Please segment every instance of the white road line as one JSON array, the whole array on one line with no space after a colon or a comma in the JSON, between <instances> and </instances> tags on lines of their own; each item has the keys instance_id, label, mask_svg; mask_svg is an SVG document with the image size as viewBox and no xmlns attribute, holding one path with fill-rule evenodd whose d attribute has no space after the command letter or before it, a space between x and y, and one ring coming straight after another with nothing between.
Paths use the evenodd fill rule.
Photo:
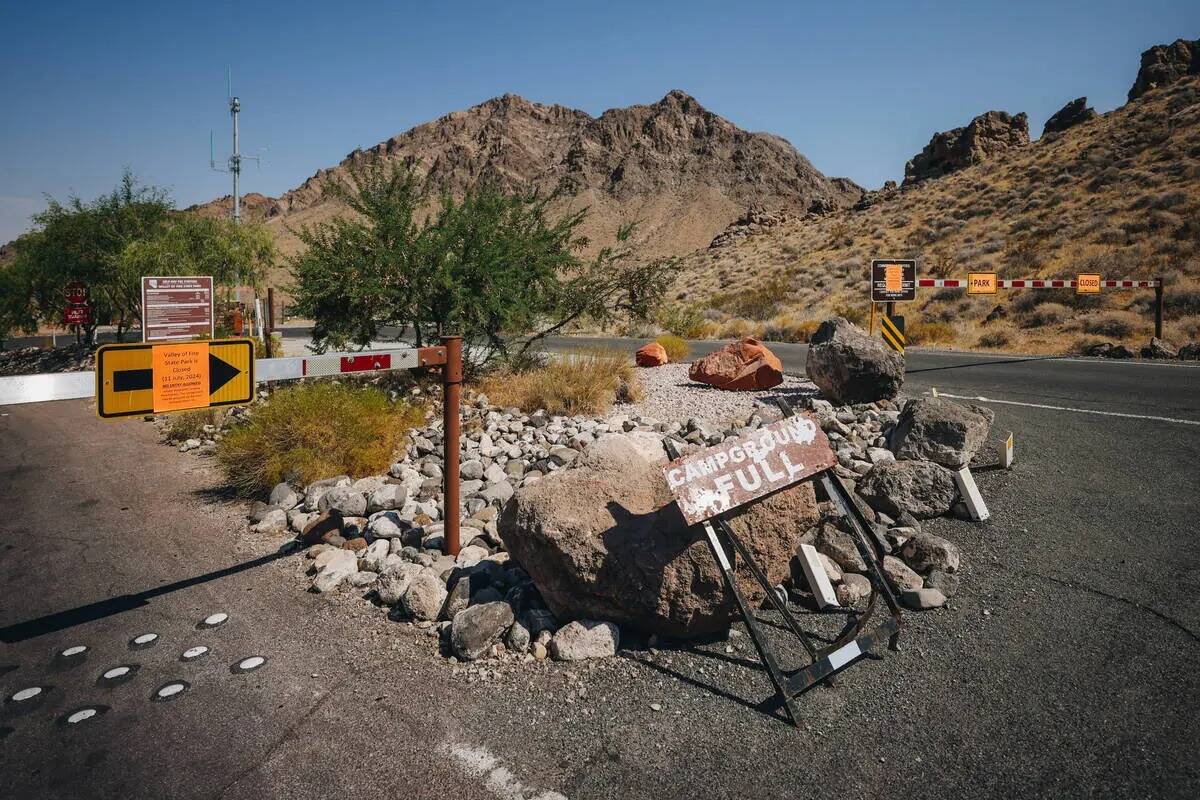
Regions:
<instances>
[{"instance_id":1,"label":"white road line","mask_svg":"<svg viewBox=\"0 0 1200 800\"><path fill-rule=\"evenodd\" d=\"M466 772L483 779L484 784L491 793L502 800L568 800L565 796L553 790L541 791L525 785L494 755L484 747L460 743L444 744L443 748Z\"/></svg>"},{"instance_id":2,"label":"white road line","mask_svg":"<svg viewBox=\"0 0 1200 800\"><path fill-rule=\"evenodd\" d=\"M1193 425L1200 426L1200 420L1191 420L1152 415L1146 415L1050 405L998 399L981 396L963 396L939 391L938 396L947 398L969 400L978 402L995 403L1043 409L1100 415L1126 418L1168 422L1178 424Z\"/></svg>"}]
</instances>

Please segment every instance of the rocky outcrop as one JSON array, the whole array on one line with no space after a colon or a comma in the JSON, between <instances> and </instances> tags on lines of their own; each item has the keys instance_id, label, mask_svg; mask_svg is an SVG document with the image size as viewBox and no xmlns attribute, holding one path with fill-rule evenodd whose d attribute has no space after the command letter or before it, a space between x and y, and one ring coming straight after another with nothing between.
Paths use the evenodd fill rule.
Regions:
<instances>
[{"instance_id":1,"label":"rocky outcrop","mask_svg":"<svg viewBox=\"0 0 1200 800\"><path fill-rule=\"evenodd\" d=\"M1086 96L1071 101L1066 104L1046 121L1041 135L1060 133L1082 123L1098 117L1098 113L1092 108L1087 106L1087 100Z\"/></svg>"},{"instance_id":2,"label":"rocky outcrop","mask_svg":"<svg viewBox=\"0 0 1200 800\"><path fill-rule=\"evenodd\" d=\"M765 233L791 220L791 215L784 211L769 212L756 208L752 208L732 223L721 233L716 236L709 245L710 249L726 246L744 238Z\"/></svg>"},{"instance_id":3,"label":"rocky outcrop","mask_svg":"<svg viewBox=\"0 0 1200 800\"><path fill-rule=\"evenodd\" d=\"M783 382L782 364L772 351L755 339L747 338L739 342L731 343L719 350L693 362L689 370L689 378L694 381L707 384L723 390L740 391L769 389Z\"/></svg>"},{"instance_id":4,"label":"rocky outcrop","mask_svg":"<svg viewBox=\"0 0 1200 800\"><path fill-rule=\"evenodd\" d=\"M1200 75L1200 39L1192 40L1177 39L1174 43L1154 46L1142 53L1140 67L1135 81L1128 94L1128 100L1133 101L1152 89L1170 84L1188 75Z\"/></svg>"},{"instance_id":5,"label":"rocky outcrop","mask_svg":"<svg viewBox=\"0 0 1200 800\"><path fill-rule=\"evenodd\" d=\"M844 318L836 317L825 321L811 337L806 366L807 374L827 398L837 403L863 403L895 397L902 387L904 378L904 358Z\"/></svg>"},{"instance_id":6,"label":"rocky outcrop","mask_svg":"<svg viewBox=\"0 0 1200 800\"><path fill-rule=\"evenodd\" d=\"M1176 359L1179 355L1178 348L1168 341L1157 337L1152 337L1149 344L1141 349L1141 355L1144 358L1155 359Z\"/></svg>"},{"instance_id":7,"label":"rocky outcrop","mask_svg":"<svg viewBox=\"0 0 1200 800\"><path fill-rule=\"evenodd\" d=\"M897 458L913 460L924 459L955 469L968 464L985 441L994 418L994 411L983 406L959 404L941 397L924 397L908 400L891 435L891 447Z\"/></svg>"},{"instance_id":8,"label":"rocky outcrop","mask_svg":"<svg viewBox=\"0 0 1200 800\"><path fill-rule=\"evenodd\" d=\"M560 620L583 619L609 621L646 632L682 637L711 633L726 627L738 614L699 529L687 527L668 491L660 467L645 456L647 448L619 437L604 437L604 458L592 458L586 449L580 466L557 472L521 487L503 512L498 530L508 552L532 578L546 604ZM731 524L775 585L789 576L789 565L799 532L816 522L818 515L812 483L803 483L746 507L732 516ZM747 576L742 585L753 604L764 600L757 583Z\"/></svg>"},{"instance_id":9,"label":"rocky outcrop","mask_svg":"<svg viewBox=\"0 0 1200 800\"><path fill-rule=\"evenodd\" d=\"M668 354L663 346L656 342L650 342L638 349L635 354L635 363L640 367L655 367L667 364L669 360Z\"/></svg>"},{"instance_id":10,"label":"rocky outcrop","mask_svg":"<svg viewBox=\"0 0 1200 800\"><path fill-rule=\"evenodd\" d=\"M1005 151L1029 144L1028 118L1023 112L1014 116L1002 111L988 111L972 120L967 126L935 134L925 148L905 165L905 186L925 180L938 177L983 161Z\"/></svg>"}]
</instances>

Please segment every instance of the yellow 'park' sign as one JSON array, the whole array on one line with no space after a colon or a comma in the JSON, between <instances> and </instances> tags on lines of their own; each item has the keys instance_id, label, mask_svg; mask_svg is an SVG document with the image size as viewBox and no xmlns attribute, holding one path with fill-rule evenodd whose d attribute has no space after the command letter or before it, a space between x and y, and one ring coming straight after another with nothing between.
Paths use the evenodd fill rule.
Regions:
<instances>
[{"instance_id":1,"label":"yellow 'park' sign","mask_svg":"<svg viewBox=\"0 0 1200 800\"><path fill-rule=\"evenodd\" d=\"M254 343L250 338L153 344L120 344L103 346L96 351L96 394L98 415L105 419L252 403L255 396L254 361Z\"/></svg>"}]
</instances>

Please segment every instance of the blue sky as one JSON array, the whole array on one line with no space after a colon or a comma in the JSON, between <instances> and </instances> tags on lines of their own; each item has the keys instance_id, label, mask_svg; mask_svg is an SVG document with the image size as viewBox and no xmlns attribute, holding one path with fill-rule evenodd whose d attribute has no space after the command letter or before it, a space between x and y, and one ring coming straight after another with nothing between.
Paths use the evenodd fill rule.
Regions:
<instances>
[{"instance_id":1,"label":"blue sky","mask_svg":"<svg viewBox=\"0 0 1200 800\"><path fill-rule=\"evenodd\" d=\"M412 126L505 92L600 113L606 108L655 101L674 87L687 91L707 107L745 128L782 134L826 174L847 176L871 188L902 175L903 165L936 131L955 127L987 109L1029 112L1033 132L1066 101L1084 94L1100 112L1121 105L1134 79L1140 52L1153 44L1200 36L1200 3L1195 0L1052 2L691 2L325 3L65 3L0 0L0 243L27 228L29 215L44 206L44 195L93 197L113 187L127 164L146 182L166 187L180 206L229 193L228 177L208 170L208 131L216 129L219 159L228 153L225 66L233 68L235 93L243 97L243 152L251 155L266 147L262 169L247 166L243 189L277 195L360 146L367 147Z\"/></svg>"}]
</instances>

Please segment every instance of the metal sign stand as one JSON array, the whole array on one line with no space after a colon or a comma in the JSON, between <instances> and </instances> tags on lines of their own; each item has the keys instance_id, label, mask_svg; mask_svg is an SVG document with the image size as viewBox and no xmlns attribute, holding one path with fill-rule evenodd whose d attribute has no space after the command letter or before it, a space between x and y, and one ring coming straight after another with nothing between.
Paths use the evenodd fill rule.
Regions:
<instances>
[{"instance_id":1,"label":"metal sign stand","mask_svg":"<svg viewBox=\"0 0 1200 800\"><path fill-rule=\"evenodd\" d=\"M867 566L868 577L874 590L867 608L856 620L852 628L827 647L817 648L797 622L745 545L734 532L722 514L702 523L709 546L722 573L726 586L733 596L761 660L775 688L777 698L787 711L791 724L798 727L799 715L793 699L821 681L835 686L835 674L863 655L870 654L886 639L893 650L898 650L898 638L903 621L899 604L883 573L882 557L890 552L889 544L866 521L836 474L830 468L816 476L827 496L850 522L856 547ZM737 584L733 559L722 539L742 558L754 578L765 591L767 601L780 614L789 630L801 643L811 660L809 665L790 671L783 669L753 610ZM872 631L859 635L873 616L881 595L891 615ZM677 459L679 454L673 442L667 438L664 443L670 458ZM784 399L776 398L785 417L795 413Z\"/></svg>"}]
</instances>

